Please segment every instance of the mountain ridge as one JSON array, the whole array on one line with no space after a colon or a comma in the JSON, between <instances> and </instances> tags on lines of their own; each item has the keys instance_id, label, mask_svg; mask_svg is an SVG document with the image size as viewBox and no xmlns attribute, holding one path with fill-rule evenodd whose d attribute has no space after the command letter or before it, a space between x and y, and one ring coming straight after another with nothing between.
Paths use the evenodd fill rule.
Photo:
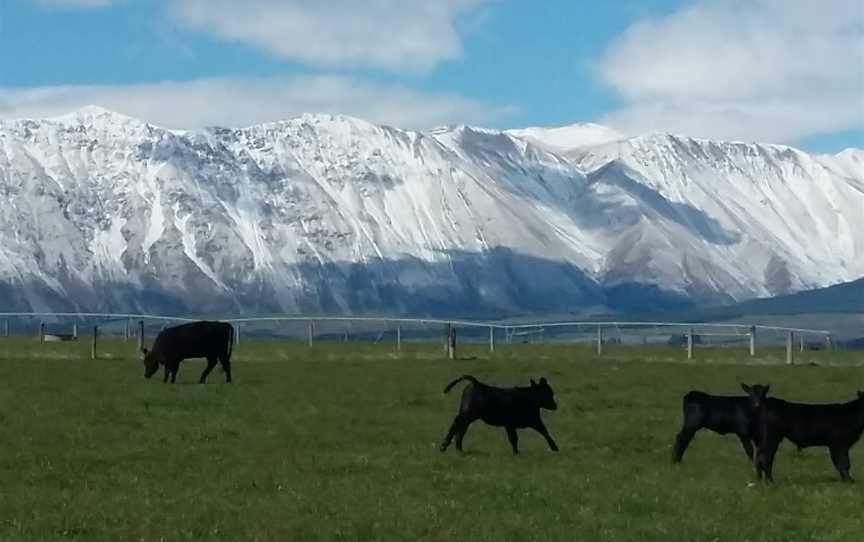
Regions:
<instances>
[{"instance_id":1,"label":"mountain ridge","mask_svg":"<svg viewBox=\"0 0 864 542\"><path fill-rule=\"evenodd\" d=\"M855 150L832 157L809 155L790 147L724 143L655 135L557 152L511 132L459 125L422 132L402 130L340 115L311 115L243 128L209 128L191 131L166 130L95 106L56 119L0 121L0 193L9 202L0 209L0 284L5 284L7 306L132 309L174 307L189 312L213 311L361 313L392 307L400 313L556 311L639 304L639 293L623 301L616 291L644 292L645 303L679 303L683 300L726 302L832 284L864 275L864 239L858 234L864 191ZM804 205L800 227L775 218ZM728 200L723 189L739 198L776 198L768 206Z\"/></svg>"}]
</instances>

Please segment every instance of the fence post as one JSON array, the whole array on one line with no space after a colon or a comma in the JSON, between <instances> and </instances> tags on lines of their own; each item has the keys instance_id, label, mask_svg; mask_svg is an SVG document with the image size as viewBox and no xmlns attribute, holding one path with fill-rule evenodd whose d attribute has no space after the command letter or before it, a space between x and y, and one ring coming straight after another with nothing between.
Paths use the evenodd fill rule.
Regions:
<instances>
[{"instance_id":1,"label":"fence post","mask_svg":"<svg viewBox=\"0 0 864 542\"><path fill-rule=\"evenodd\" d=\"M396 346L397 352L401 352L402 348L401 333L401 325L397 325L396 330Z\"/></svg>"},{"instance_id":2,"label":"fence post","mask_svg":"<svg viewBox=\"0 0 864 542\"><path fill-rule=\"evenodd\" d=\"M311 347L313 346L314 327L314 323L310 321L307 325L307 338L308 346Z\"/></svg>"},{"instance_id":3,"label":"fence post","mask_svg":"<svg viewBox=\"0 0 864 542\"><path fill-rule=\"evenodd\" d=\"M489 349L490 353L494 353L495 349L494 328L495 327L490 326L489 329Z\"/></svg>"},{"instance_id":4,"label":"fence post","mask_svg":"<svg viewBox=\"0 0 864 542\"><path fill-rule=\"evenodd\" d=\"M234 328L235 326L234 339L234 344L235 346L240 344L240 327L241 327L240 323L235 323Z\"/></svg>"},{"instance_id":5,"label":"fence post","mask_svg":"<svg viewBox=\"0 0 864 542\"><path fill-rule=\"evenodd\" d=\"M4 337L9 337L9 323L8 319L3 321L4 325Z\"/></svg>"},{"instance_id":6,"label":"fence post","mask_svg":"<svg viewBox=\"0 0 864 542\"><path fill-rule=\"evenodd\" d=\"M128 341L130 337L130 321L128 318L125 323L124 342L128 342Z\"/></svg>"},{"instance_id":7,"label":"fence post","mask_svg":"<svg viewBox=\"0 0 864 542\"><path fill-rule=\"evenodd\" d=\"M793 345L794 335L792 331L789 331L787 337L786 360L787 364L793 364Z\"/></svg>"},{"instance_id":8,"label":"fence post","mask_svg":"<svg viewBox=\"0 0 864 542\"><path fill-rule=\"evenodd\" d=\"M91 347L91 359L94 360L97 358L97 346L98 328L97 324L93 329L93 333Z\"/></svg>"},{"instance_id":9,"label":"fence post","mask_svg":"<svg viewBox=\"0 0 864 542\"><path fill-rule=\"evenodd\" d=\"M72 334L73 339L77 340L79 335L78 330L78 323L74 321L73 325Z\"/></svg>"},{"instance_id":10,"label":"fence post","mask_svg":"<svg viewBox=\"0 0 864 542\"><path fill-rule=\"evenodd\" d=\"M802 332L800 335L799 333L800 352L804 353L805 349L805 344L804 335Z\"/></svg>"},{"instance_id":11,"label":"fence post","mask_svg":"<svg viewBox=\"0 0 864 542\"><path fill-rule=\"evenodd\" d=\"M597 350L597 356L602 355L603 341L603 330L602 326L598 325L597 328L596 346Z\"/></svg>"},{"instance_id":12,"label":"fence post","mask_svg":"<svg viewBox=\"0 0 864 542\"><path fill-rule=\"evenodd\" d=\"M693 344L694 340L693 333L693 329L691 326L688 330L687 339L687 359L692 361L693 357Z\"/></svg>"},{"instance_id":13,"label":"fence post","mask_svg":"<svg viewBox=\"0 0 864 542\"><path fill-rule=\"evenodd\" d=\"M45 324L44 322L40 322L39 332L40 342L45 342Z\"/></svg>"},{"instance_id":14,"label":"fence post","mask_svg":"<svg viewBox=\"0 0 864 542\"><path fill-rule=\"evenodd\" d=\"M142 353L144 346L144 321L139 319L138 324L138 351Z\"/></svg>"},{"instance_id":15,"label":"fence post","mask_svg":"<svg viewBox=\"0 0 864 542\"><path fill-rule=\"evenodd\" d=\"M753 357L756 355L756 329L755 325L750 327L749 337L750 347L749 345L750 351L750 356Z\"/></svg>"},{"instance_id":16,"label":"fence post","mask_svg":"<svg viewBox=\"0 0 864 542\"><path fill-rule=\"evenodd\" d=\"M831 350L832 352L832 338L830 334L826 334L825 338L826 342L826 350L830 352Z\"/></svg>"},{"instance_id":17,"label":"fence post","mask_svg":"<svg viewBox=\"0 0 864 542\"><path fill-rule=\"evenodd\" d=\"M448 339L447 343L448 347L448 358L452 360L455 359L456 353L456 327L452 325L448 325Z\"/></svg>"}]
</instances>

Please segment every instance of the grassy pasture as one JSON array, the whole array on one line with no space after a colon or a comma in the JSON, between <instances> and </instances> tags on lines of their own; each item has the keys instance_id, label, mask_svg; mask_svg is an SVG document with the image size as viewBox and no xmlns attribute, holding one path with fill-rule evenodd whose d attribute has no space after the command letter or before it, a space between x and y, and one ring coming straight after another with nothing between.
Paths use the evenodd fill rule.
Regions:
<instances>
[{"instance_id":1,"label":"grassy pasture","mask_svg":"<svg viewBox=\"0 0 864 542\"><path fill-rule=\"evenodd\" d=\"M799 455L786 442L779 452L773 487L747 486L754 476L736 438L699 433L680 467L669 465L671 442L680 425L680 397L691 388L734 394L740 382L770 382L776 395L804 402L849 400L864 383L864 361L854 353L803 352L794 367L781 364L786 352L768 350L752 361L742 351L698 349L696 362L686 363L682 349L608 347L601 359L586 347L501 345L494 355L481 345L461 347L459 361L445 361L438 346L407 343L398 357L390 345L320 344L311 349L298 343L244 342L235 349L233 385L215 370L206 386L196 385L204 361L183 362L176 386L145 379L132 342L104 341L97 360L89 360L89 343L41 344L32 339L0 339L0 540L172 541L177 540L440 540L509 541L530 540L847 541L859 539L864 528L862 487L840 484L825 450L812 448ZM475 423L465 439L466 455L436 450L456 410L459 389L444 396L443 385L464 372L498 385L522 385L531 377L547 376L556 392L560 410L543 416L562 451L549 452L539 434L520 431L520 456L512 457L503 431ZM864 480L864 444L852 453L853 474Z\"/></svg>"}]
</instances>

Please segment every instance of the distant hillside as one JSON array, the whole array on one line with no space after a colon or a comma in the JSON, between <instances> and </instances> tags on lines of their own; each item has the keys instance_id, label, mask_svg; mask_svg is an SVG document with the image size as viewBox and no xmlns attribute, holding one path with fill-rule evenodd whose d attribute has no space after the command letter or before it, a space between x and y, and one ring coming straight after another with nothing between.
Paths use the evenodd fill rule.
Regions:
<instances>
[{"instance_id":1,"label":"distant hillside","mask_svg":"<svg viewBox=\"0 0 864 542\"><path fill-rule=\"evenodd\" d=\"M864 277L857 280L828 287L805 291L794 294L768 298L751 300L733 305L692 311L688 315L687 320L724 320L747 316L770 315L792 315L822 313L864 313Z\"/></svg>"}]
</instances>

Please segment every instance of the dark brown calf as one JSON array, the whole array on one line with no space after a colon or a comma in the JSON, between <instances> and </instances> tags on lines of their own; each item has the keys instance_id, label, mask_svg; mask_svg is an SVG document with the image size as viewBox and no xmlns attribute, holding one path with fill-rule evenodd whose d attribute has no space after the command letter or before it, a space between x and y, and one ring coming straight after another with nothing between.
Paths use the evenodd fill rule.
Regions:
<instances>
[{"instance_id":1,"label":"dark brown calf","mask_svg":"<svg viewBox=\"0 0 864 542\"><path fill-rule=\"evenodd\" d=\"M779 445L785 437L800 448L822 446L829 448L832 461L843 481L851 482L849 450L860 438L864 429L864 392L859 391L857 399L846 403L834 404L805 404L788 402L781 399L767 397L770 386L764 385L747 386L742 384L742 388L747 391L751 401L751 408L756 415L757 441L756 472L759 480L773 481L773 463Z\"/></svg>"},{"instance_id":2,"label":"dark brown calf","mask_svg":"<svg viewBox=\"0 0 864 542\"><path fill-rule=\"evenodd\" d=\"M531 387L498 388L480 382L472 376L467 375L459 378L447 385L443 393L449 392L458 382L465 380L471 382L463 391L459 410L440 448L442 452L446 450L455 435L457 450L462 451L462 442L470 424L479 419L492 426L504 427L514 454L518 454L518 441L517 428L531 428L543 435L552 451L559 451L557 446L540 418L540 409L556 410L557 406L554 399L554 393L544 377L538 382L531 381Z\"/></svg>"}]
</instances>

